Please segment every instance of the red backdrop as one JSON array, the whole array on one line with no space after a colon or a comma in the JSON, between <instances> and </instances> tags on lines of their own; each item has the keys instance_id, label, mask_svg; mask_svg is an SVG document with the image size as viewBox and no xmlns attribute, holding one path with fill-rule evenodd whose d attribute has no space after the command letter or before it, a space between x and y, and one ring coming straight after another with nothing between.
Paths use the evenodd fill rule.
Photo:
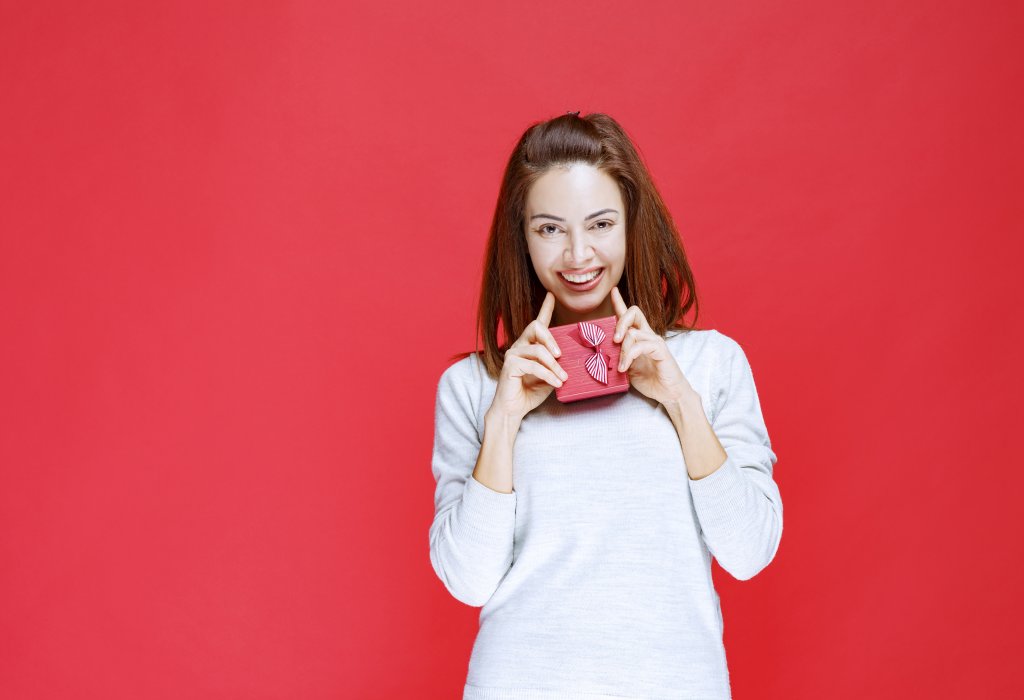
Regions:
<instances>
[{"instance_id":1,"label":"red backdrop","mask_svg":"<svg viewBox=\"0 0 1024 700\"><path fill-rule=\"evenodd\" d=\"M1022 586L1022 470L1010 443L1020 416L1022 173L1022 5L1010 2L564 3L341 4L321 1L254 3L6 2L0 12L0 294L0 631L0 696L7 698L459 698L479 612L450 598L430 567L427 535L434 508L430 463L434 391L449 354L469 348L485 236L508 151L528 124L572 110L609 112L634 136L681 229L703 296L701 322L740 341L755 371L786 509L785 533L775 562L749 582L737 582L715 565L735 698L1011 697L1024 692L1017 666Z\"/></svg>"}]
</instances>

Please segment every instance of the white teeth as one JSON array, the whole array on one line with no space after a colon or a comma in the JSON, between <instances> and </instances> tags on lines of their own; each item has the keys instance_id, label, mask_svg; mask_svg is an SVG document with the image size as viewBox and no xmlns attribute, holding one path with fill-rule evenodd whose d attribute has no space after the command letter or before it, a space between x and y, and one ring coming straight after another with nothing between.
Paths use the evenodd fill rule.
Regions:
<instances>
[{"instance_id":1,"label":"white teeth","mask_svg":"<svg viewBox=\"0 0 1024 700\"><path fill-rule=\"evenodd\" d=\"M560 273L564 278L571 282L578 283L584 283L592 280L602 271L599 269L583 275L575 275L564 273Z\"/></svg>"}]
</instances>

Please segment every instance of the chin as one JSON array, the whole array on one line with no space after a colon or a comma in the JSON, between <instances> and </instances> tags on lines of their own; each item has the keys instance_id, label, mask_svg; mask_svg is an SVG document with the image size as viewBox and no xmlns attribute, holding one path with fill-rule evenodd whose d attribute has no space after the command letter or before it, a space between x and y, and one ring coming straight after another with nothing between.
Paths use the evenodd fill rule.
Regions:
<instances>
[{"instance_id":1,"label":"chin","mask_svg":"<svg viewBox=\"0 0 1024 700\"><path fill-rule=\"evenodd\" d=\"M600 307L607 294L602 295L598 294L598 290L593 290L595 296L586 303L582 303L580 299L566 301L558 299L559 304L564 308L577 314L585 314L593 312Z\"/></svg>"}]
</instances>

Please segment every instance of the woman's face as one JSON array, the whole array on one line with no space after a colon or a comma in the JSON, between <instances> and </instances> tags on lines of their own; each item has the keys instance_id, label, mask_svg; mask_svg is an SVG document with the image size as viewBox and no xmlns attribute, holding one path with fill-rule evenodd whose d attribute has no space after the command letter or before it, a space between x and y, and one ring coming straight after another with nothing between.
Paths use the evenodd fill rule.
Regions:
<instances>
[{"instance_id":1,"label":"woman's face","mask_svg":"<svg viewBox=\"0 0 1024 700\"><path fill-rule=\"evenodd\" d=\"M556 303L551 326L615 315L610 293L620 280L624 270L626 250L625 211L618 183L609 175L588 164L577 163L566 169L555 166L543 174L530 189L526 201L525 224L529 255L536 274L545 288L554 294Z\"/></svg>"}]
</instances>

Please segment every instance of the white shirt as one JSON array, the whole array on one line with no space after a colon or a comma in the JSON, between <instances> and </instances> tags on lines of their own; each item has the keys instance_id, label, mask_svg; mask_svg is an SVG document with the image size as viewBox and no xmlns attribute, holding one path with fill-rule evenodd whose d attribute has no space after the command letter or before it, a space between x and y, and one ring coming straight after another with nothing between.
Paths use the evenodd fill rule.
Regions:
<instances>
[{"instance_id":1,"label":"white shirt","mask_svg":"<svg viewBox=\"0 0 1024 700\"><path fill-rule=\"evenodd\" d=\"M704 410L729 458L715 472L698 480L689 479L676 430L661 404L636 391L563 404L553 395L523 418L513 449L513 493L493 491L472 477L496 383L473 354L444 371L438 385L432 470L436 482L435 515L429 532L431 565L455 599L482 608L464 691L464 700L731 699L720 603L711 575L711 556L736 579L748 580L773 560L782 537L782 501L772 475L775 462L749 363L738 343L716 330L668 331L665 340L688 381L701 396Z\"/></svg>"}]
</instances>

